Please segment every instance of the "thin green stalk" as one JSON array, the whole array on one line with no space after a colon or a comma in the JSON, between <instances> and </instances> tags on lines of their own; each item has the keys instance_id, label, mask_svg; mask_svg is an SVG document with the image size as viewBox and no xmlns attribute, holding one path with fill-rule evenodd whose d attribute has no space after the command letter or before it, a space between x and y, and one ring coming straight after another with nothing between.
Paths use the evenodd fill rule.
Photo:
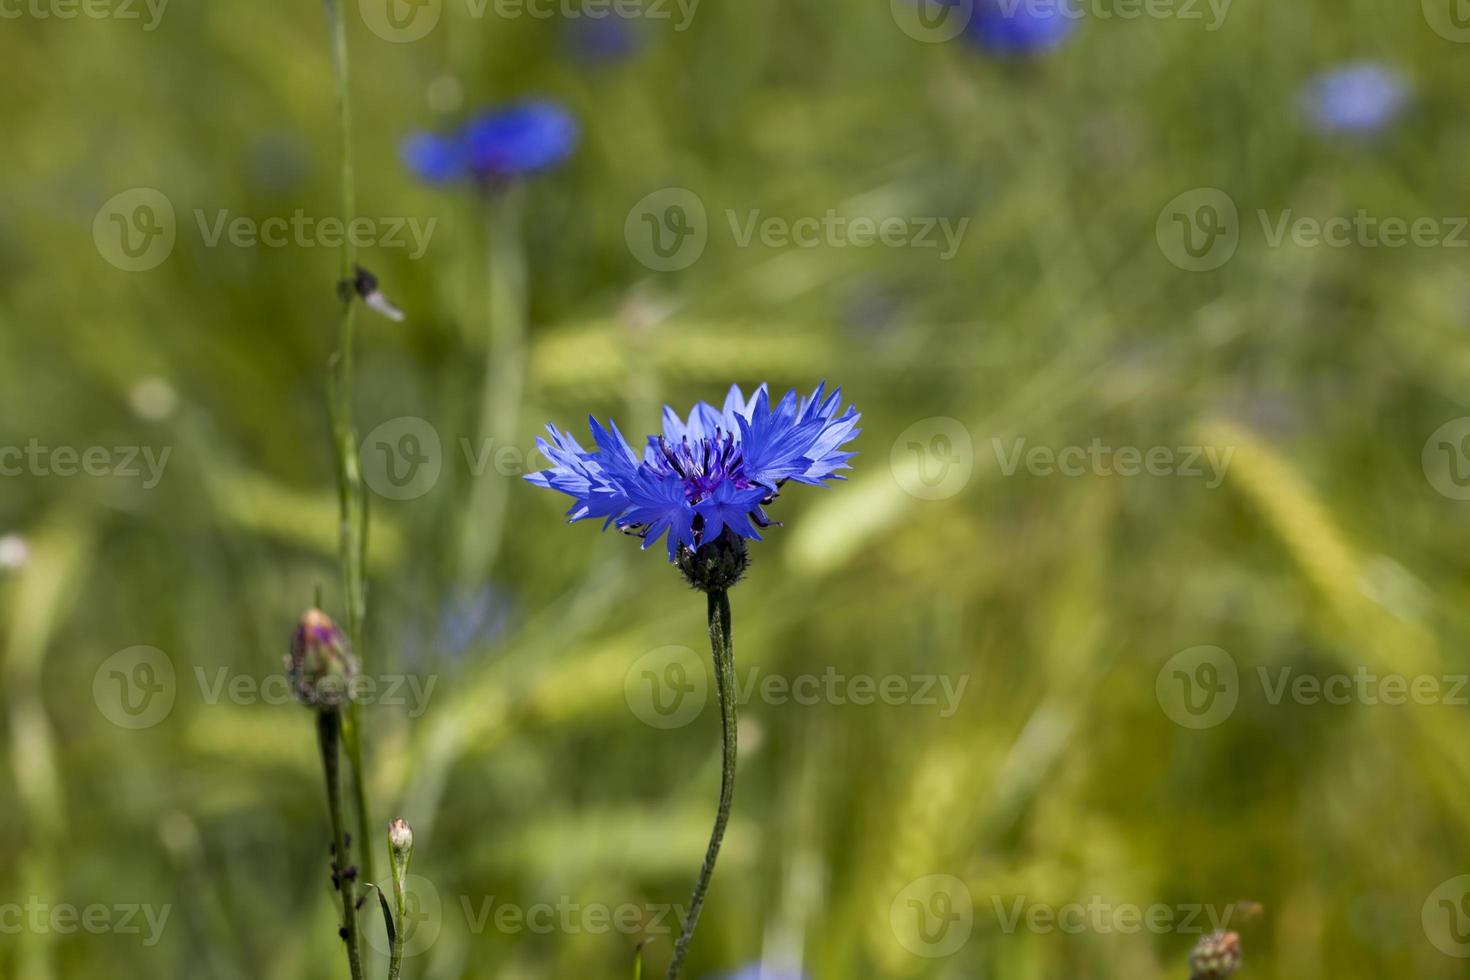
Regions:
<instances>
[{"instance_id":1,"label":"thin green stalk","mask_svg":"<svg viewBox=\"0 0 1470 980\"><path fill-rule=\"evenodd\" d=\"M361 665L365 660L363 625L366 613L365 584L365 559L367 547L366 498L360 471L353 408L355 317L356 305L353 290L343 287L339 327L339 343L329 387L339 490L339 548L346 598L348 639ZM344 226L350 225L355 215L355 174L353 158L349 58L345 21L337 0L324 0L331 40L339 125L341 216ZM354 700L347 707L344 741L351 772L359 839L362 849L362 873L367 881L375 880L370 816L365 785L362 709ZM351 284L355 275L355 252L350 236L344 236L340 256L340 284Z\"/></svg>"},{"instance_id":2,"label":"thin green stalk","mask_svg":"<svg viewBox=\"0 0 1470 980\"><path fill-rule=\"evenodd\" d=\"M481 440L492 439L497 433L502 441L514 438L517 429L525 376L527 319L526 264L522 234L523 187L515 184L486 191L486 233L489 324L477 432ZM497 472L474 474L458 571L463 581L473 581L489 573L497 560L503 536L505 511L509 493L508 479Z\"/></svg>"},{"instance_id":3,"label":"thin green stalk","mask_svg":"<svg viewBox=\"0 0 1470 980\"><path fill-rule=\"evenodd\" d=\"M401 972L405 939L402 933L406 919L406 900L404 883L401 878L395 877L393 884L397 921L397 932L393 938L391 946L388 980L399 980Z\"/></svg>"},{"instance_id":4,"label":"thin green stalk","mask_svg":"<svg viewBox=\"0 0 1470 980\"><path fill-rule=\"evenodd\" d=\"M352 980L363 980L356 910L356 891L353 880L347 873L350 866L348 845L342 809L339 758L341 719L339 712L334 709L318 712L318 733L334 842L333 873L342 901L343 933Z\"/></svg>"},{"instance_id":5,"label":"thin green stalk","mask_svg":"<svg viewBox=\"0 0 1470 980\"><path fill-rule=\"evenodd\" d=\"M699 877L695 885L683 929L677 941L667 975L667 980L677 980L694 933L714 870L732 806L737 755L737 710L735 700L736 688L730 626L730 609L727 590L716 590L708 593L708 621L722 725L722 779L718 812Z\"/></svg>"}]
</instances>

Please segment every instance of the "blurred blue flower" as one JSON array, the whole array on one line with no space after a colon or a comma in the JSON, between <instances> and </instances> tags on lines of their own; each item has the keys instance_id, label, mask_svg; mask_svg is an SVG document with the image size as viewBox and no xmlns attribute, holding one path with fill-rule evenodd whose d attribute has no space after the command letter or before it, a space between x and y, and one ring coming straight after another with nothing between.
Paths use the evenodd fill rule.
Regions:
<instances>
[{"instance_id":1,"label":"blurred blue flower","mask_svg":"<svg viewBox=\"0 0 1470 980\"><path fill-rule=\"evenodd\" d=\"M595 418L588 418L597 451L586 452L571 435L547 426L552 440L538 439L538 448L555 465L525 478L533 484L565 493L576 501L568 513L572 521L595 518L642 537L646 549L666 533L670 561L674 561L681 546L695 551L727 532L738 537L760 540L756 528L771 524L764 511L788 480L815 485L840 476L852 454L841 447L857 435L858 412L852 407L841 413L841 389L826 395L823 383L807 399L790 390L774 408L770 404L767 386L762 384L748 401L738 386L731 386L721 411L701 401L685 420L665 406L662 436L651 436L640 460L612 422L606 430Z\"/></svg>"},{"instance_id":2,"label":"blurred blue flower","mask_svg":"<svg viewBox=\"0 0 1470 980\"><path fill-rule=\"evenodd\" d=\"M472 590L457 590L441 602L436 643L438 650L452 657L458 657L479 646L487 646L494 642L504 630L513 609L513 603L509 593L488 585Z\"/></svg>"},{"instance_id":3,"label":"blurred blue flower","mask_svg":"<svg viewBox=\"0 0 1470 980\"><path fill-rule=\"evenodd\" d=\"M965 36L972 42L992 53L1010 56L1024 56L1044 53L1060 45L1077 29L1082 13L1074 4L1074 0L961 0L973 3L972 15L965 29Z\"/></svg>"},{"instance_id":4,"label":"blurred blue flower","mask_svg":"<svg viewBox=\"0 0 1470 980\"><path fill-rule=\"evenodd\" d=\"M799 971L765 966L760 963L751 963L732 973L724 974L712 979L714 980L806 980L806 976Z\"/></svg>"},{"instance_id":5,"label":"blurred blue flower","mask_svg":"<svg viewBox=\"0 0 1470 980\"><path fill-rule=\"evenodd\" d=\"M1309 80L1302 89L1301 102L1312 124L1321 132L1330 134L1369 135L1379 132L1397 119L1409 103L1411 91L1407 80L1395 70L1374 62L1357 62L1328 71Z\"/></svg>"},{"instance_id":6,"label":"blurred blue flower","mask_svg":"<svg viewBox=\"0 0 1470 980\"><path fill-rule=\"evenodd\" d=\"M560 105L546 100L520 103L477 115L454 134L416 133L402 144L403 161L420 179L432 183L445 183L470 177L487 182L502 181L551 168L566 159L576 147L580 129L571 114Z\"/></svg>"},{"instance_id":7,"label":"blurred blue flower","mask_svg":"<svg viewBox=\"0 0 1470 980\"><path fill-rule=\"evenodd\" d=\"M626 17L614 15L598 18L585 17L569 21L565 30L565 38L570 53L576 60L588 64L606 64L622 60L635 54L642 45L642 37Z\"/></svg>"}]
</instances>

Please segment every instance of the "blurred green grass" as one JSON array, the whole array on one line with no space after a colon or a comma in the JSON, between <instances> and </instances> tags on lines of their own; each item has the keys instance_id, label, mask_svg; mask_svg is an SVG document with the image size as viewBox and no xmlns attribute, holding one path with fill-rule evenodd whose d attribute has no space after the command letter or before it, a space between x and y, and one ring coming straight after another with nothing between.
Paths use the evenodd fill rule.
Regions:
<instances>
[{"instance_id":1,"label":"blurred green grass","mask_svg":"<svg viewBox=\"0 0 1470 980\"><path fill-rule=\"evenodd\" d=\"M531 349L520 424L490 437L528 451L541 421L612 415L630 436L655 426L660 403L720 398L727 384L841 382L865 416L850 484L785 496L750 577L733 595L737 663L775 674L937 674L970 679L956 715L917 705L748 704L736 821L694 949L695 976L796 949L813 977L1182 978L1193 934L1008 931L999 912L1013 903L1264 904L1244 941L1250 978L1455 977L1463 968L1428 941L1420 909L1437 885L1470 869L1464 707L1269 704L1253 685L1257 668L1440 675L1466 672L1464 508L1429 485L1419 457L1430 432L1467 411L1467 272L1455 250L1269 249L1254 228L1254 209L1449 217L1470 207L1462 49L1430 31L1415 4L1235 4L1219 33L1177 20L1091 20L1062 51L1022 73L902 34L884 5L702 4L687 33L654 29L636 58L597 68L569 60L560 22L467 17L456 3L426 40L390 45L352 19L360 211L439 222L423 259L380 248L361 257L410 315L404 326L364 319L358 427L418 415L441 433L445 473L427 496L374 502L368 669L438 678L427 712L371 710L377 818L402 814L420 830L415 866L442 899L437 941L406 968L422 979L627 976L636 936L474 930L480 903L683 903L712 815L719 765L713 712L671 732L643 725L624 700L628 667L659 646L703 647L702 605L657 556L589 526L563 527L557 500L512 481L505 550L481 581L454 572L471 480L457 448L473 431L484 342L482 229L472 193L416 186L396 159L404 134L528 92L564 99L582 119L585 141L570 165L530 188ZM6 478L0 525L30 542L30 563L4 579L0 643L0 901L172 905L161 940L28 929L0 937L0 972L27 980L89 976L340 977L310 718L293 706L206 704L194 671L269 675L317 585L340 610L323 374L333 343L334 250L206 248L191 214L330 215L337 199L331 80L318 4L170 5L155 32L117 21L15 19L0 34L8 151L0 160L0 445L172 446L170 469L155 490L123 478ZM792 218L838 210L972 218L953 261L919 249L739 249L723 226L726 208ZM1294 93L1312 72L1360 56L1400 65L1416 86L1416 108L1388 140L1344 145L1303 131ZM1188 479L1004 475L991 440L1042 445L1225 446L1236 450L1223 487ZM633 201L671 184L695 189L711 214L710 248L687 272L652 275L629 254L622 228ZM1220 271L1189 275L1167 262L1154 237L1159 210L1182 190L1222 187L1243 213L1241 252ZM165 192L181 220L175 252L157 270L127 274L101 260L89 233L100 204L136 185ZM1229 722L1200 732L1173 724L1155 696L1157 674L1172 655L1205 643L1231 652L1246 687ZM124 731L98 710L92 682L109 655L141 643L166 651L178 673L178 703L156 727ZM890 906L910 881L953 874L975 898L973 935L951 958L913 956L890 926ZM958 496L921 501L896 483L889 450L913 423L956 418L972 435L976 472ZM445 602L488 587L505 601L504 621L455 653L439 626ZM168 383L179 403L161 418L135 409L139 383Z\"/></svg>"}]
</instances>

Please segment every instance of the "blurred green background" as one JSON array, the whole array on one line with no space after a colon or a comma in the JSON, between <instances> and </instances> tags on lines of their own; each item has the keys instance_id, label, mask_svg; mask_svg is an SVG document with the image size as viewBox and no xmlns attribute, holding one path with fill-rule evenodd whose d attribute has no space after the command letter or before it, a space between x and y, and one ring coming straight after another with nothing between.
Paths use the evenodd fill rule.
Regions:
<instances>
[{"instance_id":1,"label":"blurred green background","mask_svg":"<svg viewBox=\"0 0 1470 980\"><path fill-rule=\"evenodd\" d=\"M1180 978L1210 911L1241 927L1249 978L1460 977L1470 948L1470 727L1464 703L1467 526L1454 472L1437 469L1439 427L1470 414L1470 278L1457 247L1273 247L1256 215L1450 217L1470 209L1465 46L1434 27L1436 4L1236 0L1224 21L1091 16L1051 55L1018 63L911 36L889 4L704 0L689 19L630 19L636 50L594 63L578 53L578 18L474 13L452 0L421 39L387 38L348 5L359 213L434 226L425 250L370 246L359 254L408 319L359 318L358 429L400 446L403 419L423 420L439 440L438 476L408 500L374 494L365 671L421 686L367 709L375 824L401 814L418 830L414 979L626 977L645 934L651 976L668 960L671 925L646 911L686 901L713 815L720 761L714 704L670 728L648 723L646 657L706 656L703 604L655 550L562 518L564 502L519 480L544 420L582 433L587 412L614 417L632 440L657 427L660 404L722 399L727 385L840 383L864 416L850 483L785 493L732 605L740 678L900 678L912 695L895 704L750 696L733 825L693 951L692 978L767 959L819 978ZM312 239L282 247L211 244L199 220L335 215L339 198L334 87L319 3L171 3L156 17L6 15L0 34L5 150L0 165L0 447L106 448L106 474L7 473L0 504L0 974L23 979L345 977L327 868L327 827L310 711L266 696L296 619L321 587L328 612L343 617L325 375L335 345L337 250ZM580 119L583 141L569 163L523 188L529 331L488 363L496 410L479 423L490 339L485 202L472 187L424 187L399 162L404 137L528 95L561 100ZM1326 67L1366 57L1397 67L1413 89L1411 109L1378 139L1324 138L1303 122L1299 86ZM955 255L918 247L741 246L728 217L822 218L830 209L849 216L970 219ZM1156 447L1229 453L1223 479L1009 466L1018 439L1028 447ZM707 212L708 247L686 269L651 271L633 246L638 201L671 186L691 190ZM1169 202L1196 188L1219 188L1239 207L1239 250L1220 267L1194 273L1171 259ZM164 196L174 213L172 250L155 267L129 272L106 243L109 201L136 187ZM1434 704L1272 697L1279 679L1360 673L1443 680ZM542 929L497 926L494 908L639 909L635 927L596 929L582 911ZM1082 929L1047 928L1012 911L1110 907ZM1195 718L1187 682L1214 683L1231 708ZM1120 907L1163 907L1172 925L1126 929ZM101 907L94 931L36 909ZM463 450L512 450L477 474ZM942 916L940 942L911 916ZM148 481L142 447L167 465Z\"/></svg>"}]
</instances>

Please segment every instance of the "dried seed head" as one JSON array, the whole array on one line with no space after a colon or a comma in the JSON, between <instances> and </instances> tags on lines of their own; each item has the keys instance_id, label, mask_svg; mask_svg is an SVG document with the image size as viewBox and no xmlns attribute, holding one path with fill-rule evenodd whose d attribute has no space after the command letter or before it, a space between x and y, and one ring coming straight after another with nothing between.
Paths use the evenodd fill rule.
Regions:
<instances>
[{"instance_id":1,"label":"dried seed head","mask_svg":"<svg viewBox=\"0 0 1470 980\"><path fill-rule=\"evenodd\" d=\"M1241 962L1241 946L1238 934L1231 932L1218 932L1203 936L1190 956L1191 980L1224 980L1236 972Z\"/></svg>"}]
</instances>

